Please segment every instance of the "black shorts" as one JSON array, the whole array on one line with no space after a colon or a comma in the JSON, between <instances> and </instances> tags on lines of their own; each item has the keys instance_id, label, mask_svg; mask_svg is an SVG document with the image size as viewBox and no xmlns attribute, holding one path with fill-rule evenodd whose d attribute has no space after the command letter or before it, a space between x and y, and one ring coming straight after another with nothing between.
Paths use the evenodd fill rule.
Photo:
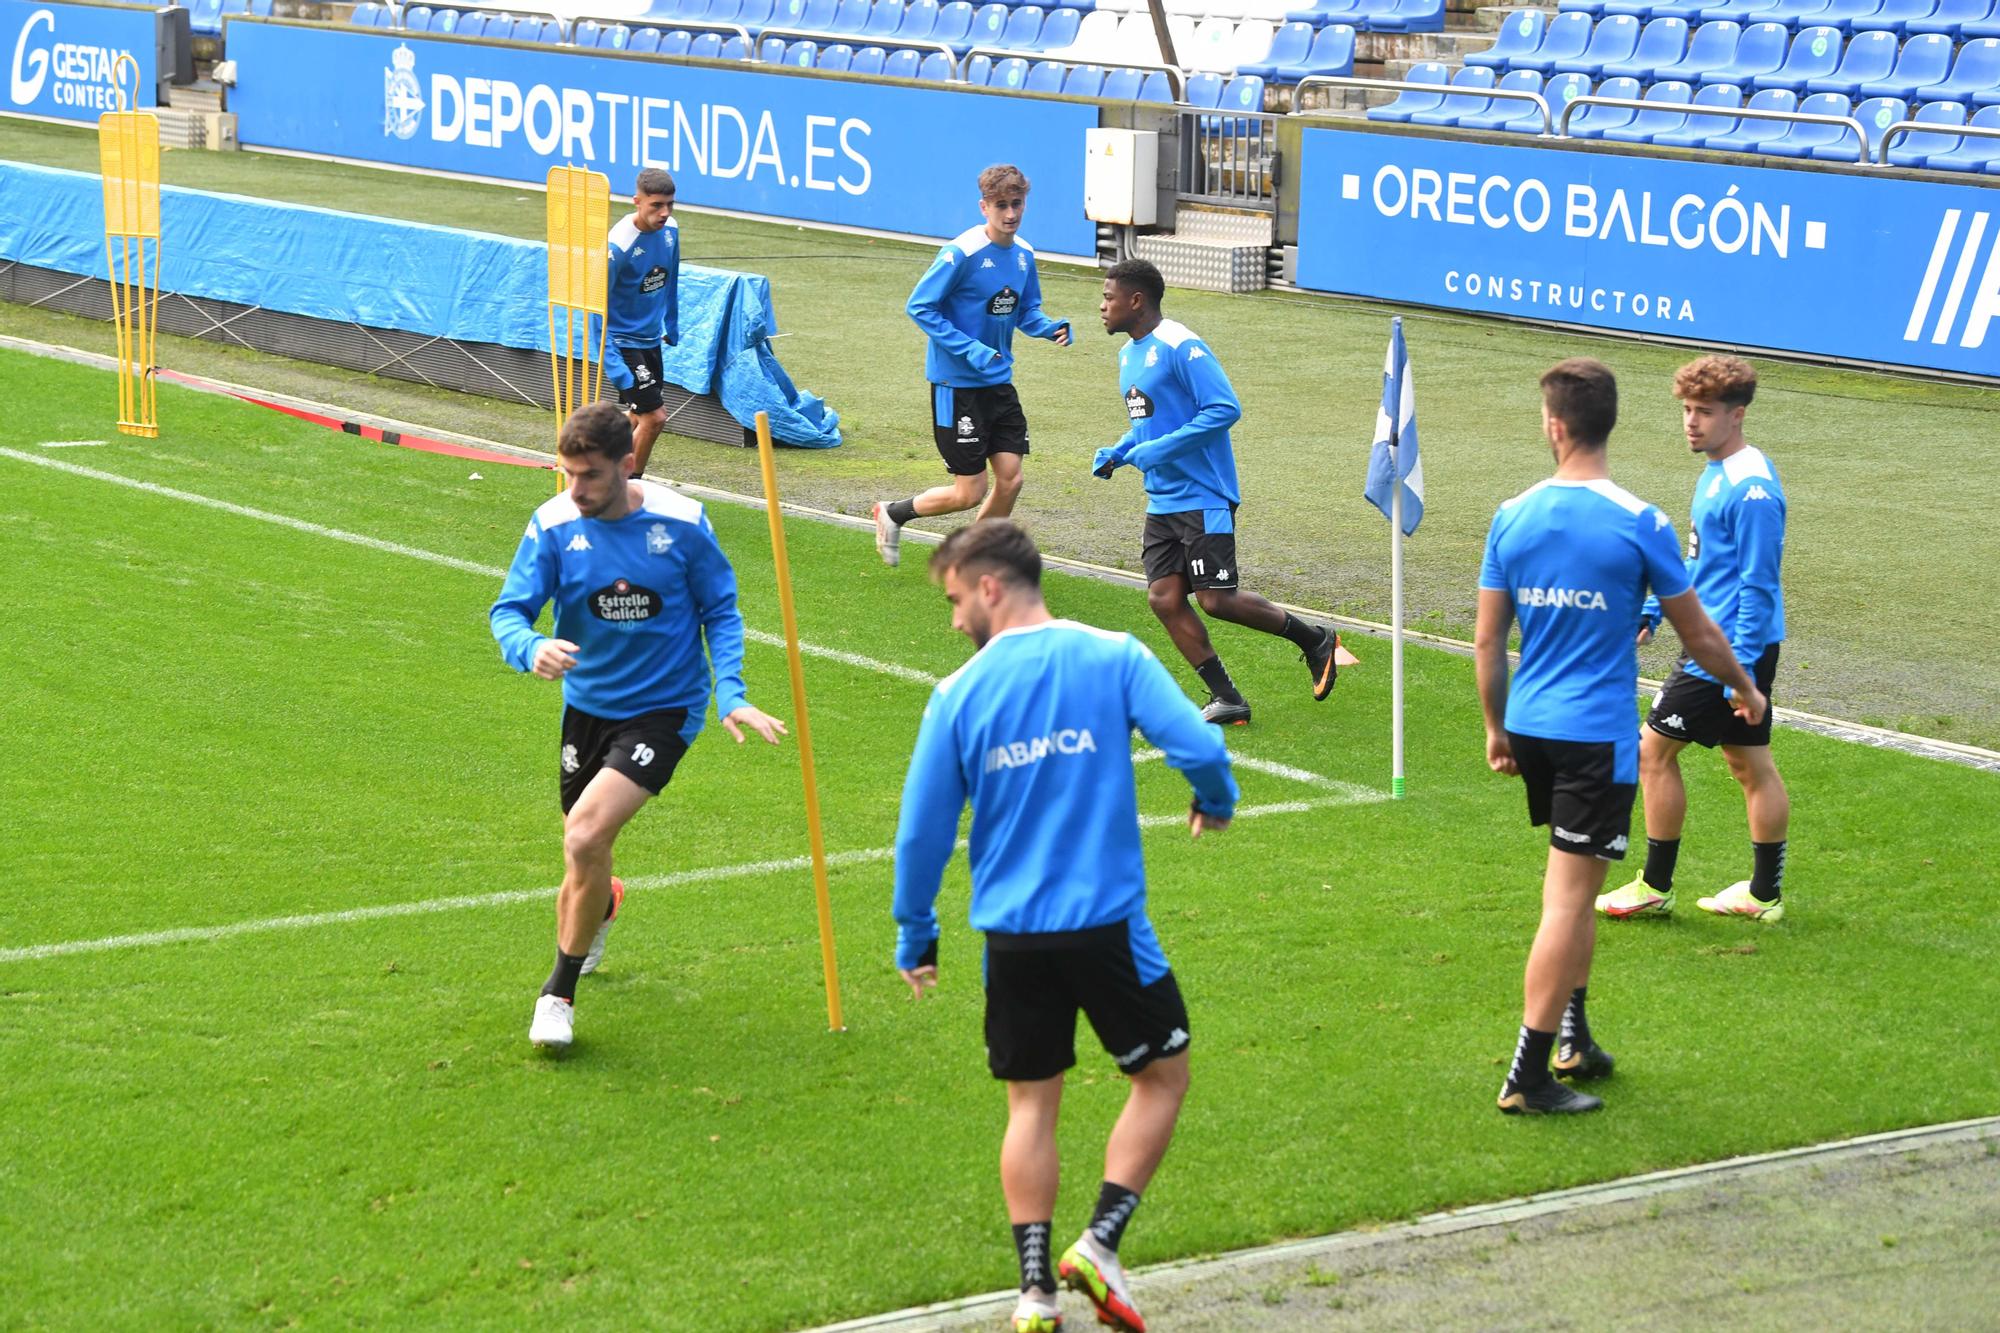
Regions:
<instances>
[{"instance_id":1,"label":"black shorts","mask_svg":"<svg viewBox=\"0 0 2000 1333\"><path fill-rule=\"evenodd\" d=\"M1192 589L1235 590L1239 584L1234 527L1234 507L1169 513L1148 513L1144 527L1142 567L1149 584L1178 574L1186 576Z\"/></svg>"},{"instance_id":2,"label":"black shorts","mask_svg":"<svg viewBox=\"0 0 2000 1333\"><path fill-rule=\"evenodd\" d=\"M1010 383L968 389L931 385L932 413L936 446L948 470L952 475L977 475L985 470L989 456L999 453L1026 455L1030 452L1028 425L1014 386Z\"/></svg>"},{"instance_id":3,"label":"black shorts","mask_svg":"<svg viewBox=\"0 0 2000 1333\"><path fill-rule=\"evenodd\" d=\"M619 389L619 401L632 412L642 414L658 411L663 407L662 351L659 347L643 348L619 347L618 352L633 374L634 382L631 388Z\"/></svg>"},{"instance_id":4,"label":"black shorts","mask_svg":"<svg viewBox=\"0 0 2000 1333\"><path fill-rule=\"evenodd\" d=\"M1688 669L1690 659L1684 656L1656 695L1646 725L1671 740L1711 747L1719 745L1761 748L1770 744L1772 717L1769 708L1758 726L1751 727L1736 716L1721 684L1694 674ZM1756 662L1751 673L1760 691L1770 697L1781 646L1773 643Z\"/></svg>"},{"instance_id":5,"label":"black shorts","mask_svg":"<svg viewBox=\"0 0 2000 1333\"><path fill-rule=\"evenodd\" d=\"M599 771L607 767L623 774L655 796L664 789L689 746L689 710L682 708L656 711L621 720L606 720L566 706L563 715L559 763L561 808L567 814Z\"/></svg>"},{"instance_id":6,"label":"black shorts","mask_svg":"<svg viewBox=\"0 0 2000 1333\"><path fill-rule=\"evenodd\" d=\"M1156 1060L1185 1052L1190 1040L1186 1007L1149 924L1142 915L1126 922L1061 934L1017 935L988 934L985 964L985 1031L989 1068L996 1079L1030 1082L1053 1077L1075 1065L1075 1022L1080 1009L1121 1071L1134 1074ZM1141 982L1141 961L1155 979Z\"/></svg>"},{"instance_id":7,"label":"black shorts","mask_svg":"<svg viewBox=\"0 0 2000 1333\"><path fill-rule=\"evenodd\" d=\"M1630 833L1631 813L1637 788L1637 735L1617 742L1583 742L1548 739L1507 732L1525 786L1531 825L1550 824L1552 848L1611 861L1624 859Z\"/></svg>"}]
</instances>

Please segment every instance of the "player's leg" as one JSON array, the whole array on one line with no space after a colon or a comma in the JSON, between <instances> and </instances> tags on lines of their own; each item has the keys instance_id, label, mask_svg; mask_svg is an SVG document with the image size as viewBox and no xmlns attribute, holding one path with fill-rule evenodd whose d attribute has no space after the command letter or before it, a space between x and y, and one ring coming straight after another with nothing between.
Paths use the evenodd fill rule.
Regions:
<instances>
[{"instance_id":1,"label":"player's leg","mask_svg":"<svg viewBox=\"0 0 2000 1333\"><path fill-rule=\"evenodd\" d=\"M1641 732L1639 766L1647 842L1646 862L1637 877L1598 897L1597 910L1611 918L1666 917L1674 907L1674 879L1688 802L1678 757L1690 742L1713 745L1718 737L1718 714L1728 711L1719 685L1688 672L1684 662L1675 669L1655 697Z\"/></svg>"},{"instance_id":2,"label":"player's leg","mask_svg":"<svg viewBox=\"0 0 2000 1333\"><path fill-rule=\"evenodd\" d=\"M1722 724L1721 747L1732 774L1744 791L1753 856L1753 878L1735 883L1712 898L1700 898L1696 904L1705 911L1774 923L1783 917L1782 893L1790 815L1789 794L1773 760L1770 745L1772 721L1768 711L1758 727L1748 727L1732 713ZM1774 645L1755 666L1753 673L1760 690L1770 697L1779 649Z\"/></svg>"},{"instance_id":3,"label":"player's leg","mask_svg":"<svg viewBox=\"0 0 2000 1333\"><path fill-rule=\"evenodd\" d=\"M662 407L646 413L632 413L631 419L634 441L634 476L644 476L655 443L663 431L668 416Z\"/></svg>"},{"instance_id":4,"label":"player's leg","mask_svg":"<svg viewBox=\"0 0 2000 1333\"><path fill-rule=\"evenodd\" d=\"M932 384L931 391L934 442L952 480L948 485L929 488L906 499L875 502L872 508L878 554L890 567L899 564L901 528L916 517L961 512L978 506L988 497L988 464L985 440L973 391Z\"/></svg>"},{"instance_id":5,"label":"player's leg","mask_svg":"<svg viewBox=\"0 0 2000 1333\"><path fill-rule=\"evenodd\" d=\"M620 392L620 400L627 409L634 436L635 476L644 475L652 449L666 422L662 376L663 364L661 351L657 348L620 348L620 353L634 377L633 386Z\"/></svg>"},{"instance_id":6,"label":"player's leg","mask_svg":"<svg viewBox=\"0 0 2000 1333\"><path fill-rule=\"evenodd\" d=\"M977 515L978 519L1010 517L1023 485L1023 455L1002 451L990 454L991 485Z\"/></svg>"},{"instance_id":7,"label":"player's leg","mask_svg":"<svg viewBox=\"0 0 2000 1333\"><path fill-rule=\"evenodd\" d=\"M978 519L1010 517L1023 483L1023 461L1030 449L1027 422L1013 385L1003 384L980 390L979 398L980 429L992 475L991 487L978 513Z\"/></svg>"},{"instance_id":8,"label":"player's leg","mask_svg":"<svg viewBox=\"0 0 2000 1333\"><path fill-rule=\"evenodd\" d=\"M1020 1298L1014 1319L1018 1333L1052 1333L1060 1324L1055 1298L1057 1282L1051 1254L1051 1229L1061 1167L1055 1134L1065 1071L1075 1063L1074 1032L1077 1006L1048 951L994 947L990 939L985 964L985 1032L989 1072L1006 1083L1009 1115L1000 1154L1001 1181L1020 1270Z\"/></svg>"},{"instance_id":9,"label":"player's leg","mask_svg":"<svg viewBox=\"0 0 2000 1333\"><path fill-rule=\"evenodd\" d=\"M1188 567L1197 602L1208 616L1285 638L1300 650L1310 668L1314 698L1321 701L1329 695L1337 675L1335 635L1323 628L1303 622L1259 595L1240 588L1233 509L1202 510L1202 532L1188 541Z\"/></svg>"},{"instance_id":10,"label":"player's leg","mask_svg":"<svg viewBox=\"0 0 2000 1333\"><path fill-rule=\"evenodd\" d=\"M1148 514L1144 530L1142 564L1148 582L1147 603L1178 649L1207 687L1210 697L1202 713L1206 720L1222 725L1239 725L1249 722L1252 712L1215 651L1205 625L1188 601L1193 592L1188 549L1189 534L1198 530L1200 514Z\"/></svg>"}]
</instances>

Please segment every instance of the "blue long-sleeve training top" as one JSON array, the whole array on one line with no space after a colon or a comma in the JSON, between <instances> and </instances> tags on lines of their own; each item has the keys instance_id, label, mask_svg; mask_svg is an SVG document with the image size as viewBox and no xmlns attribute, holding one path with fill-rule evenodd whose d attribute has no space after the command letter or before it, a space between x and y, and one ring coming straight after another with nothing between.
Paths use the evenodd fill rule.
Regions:
<instances>
[{"instance_id":1,"label":"blue long-sleeve training top","mask_svg":"<svg viewBox=\"0 0 2000 1333\"><path fill-rule=\"evenodd\" d=\"M660 230L643 233L629 215L610 230L607 242L608 272L604 349L605 374L615 386L629 389L633 379L620 348L651 349L678 343L678 288L680 253L678 221L670 217Z\"/></svg>"},{"instance_id":2,"label":"blue long-sleeve training top","mask_svg":"<svg viewBox=\"0 0 2000 1333\"><path fill-rule=\"evenodd\" d=\"M547 637L534 628L545 605L555 601L554 637L577 643L576 664L562 679L565 703L587 714L616 721L659 709L684 708L689 710L688 740L698 732L713 687L719 717L747 703L742 676L744 630L737 606L735 576L700 503L658 483L640 482L644 501L618 520L585 519L567 493L541 504L530 520L489 620L505 661L519 672L531 670L535 649Z\"/></svg>"},{"instance_id":3,"label":"blue long-sleeve training top","mask_svg":"<svg viewBox=\"0 0 2000 1333\"><path fill-rule=\"evenodd\" d=\"M1033 247L1017 236L1011 245L994 244L982 226L970 229L942 247L910 295L905 311L927 336L926 378L932 384L963 388L984 387L1010 382L1013 367L1012 338L1016 330L1029 337L1052 338L1069 323L1045 315Z\"/></svg>"},{"instance_id":4,"label":"blue long-sleeve training top","mask_svg":"<svg viewBox=\"0 0 2000 1333\"><path fill-rule=\"evenodd\" d=\"M1141 470L1150 514L1229 508L1241 500L1229 428L1241 418L1241 405L1213 352L1191 331L1177 321L1163 320L1147 337L1131 341L1119 352L1119 382L1131 428L1115 447L1121 460Z\"/></svg>"},{"instance_id":5,"label":"blue long-sleeve training top","mask_svg":"<svg viewBox=\"0 0 2000 1333\"><path fill-rule=\"evenodd\" d=\"M939 683L927 705L904 788L896 850L894 912L898 925L897 966L913 969L939 935L935 904L965 803L972 802L970 923L975 929L1020 934L1064 932L1124 921L1144 912L1145 882L1130 737L1135 728L1189 780L1199 809L1218 818L1231 818L1239 794L1219 728L1207 723L1150 651L1131 636L1060 620L1002 631L957 672Z\"/></svg>"},{"instance_id":6,"label":"blue long-sleeve training top","mask_svg":"<svg viewBox=\"0 0 2000 1333\"><path fill-rule=\"evenodd\" d=\"M1786 638L1781 573L1788 503L1774 467L1762 451L1747 445L1723 461L1707 463L1699 477L1692 502L1686 568L1702 606L1728 636L1734 656L1749 670L1770 646ZM1658 623L1661 612L1657 598L1649 598L1643 612L1648 623ZM1691 674L1713 681L1712 674L1690 660L1685 667Z\"/></svg>"}]
</instances>

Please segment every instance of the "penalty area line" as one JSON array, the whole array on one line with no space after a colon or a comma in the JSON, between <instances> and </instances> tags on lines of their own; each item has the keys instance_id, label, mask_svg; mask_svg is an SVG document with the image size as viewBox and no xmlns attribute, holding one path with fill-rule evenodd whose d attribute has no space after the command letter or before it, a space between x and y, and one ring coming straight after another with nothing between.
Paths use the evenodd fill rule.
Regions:
<instances>
[{"instance_id":1,"label":"penalty area line","mask_svg":"<svg viewBox=\"0 0 2000 1333\"><path fill-rule=\"evenodd\" d=\"M0 949L0 965L103 952L142 949L182 943L204 943L239 937L550 900L559 892L556 885L289 915L196 927L188 927ZM808 870L810 857L802 855L626 878L628 891L664 889ZM1236 821L1384 800L1385 794L1368 792L1360 798L1349 795L1239 807ZM894 847L878 847L828 854L829 869L893 861ZM1185 814L1142 815L1139 822L1145 830L1186 826ZM954 852L967 845L960 839Z\"/></svg>"}]
</instances>

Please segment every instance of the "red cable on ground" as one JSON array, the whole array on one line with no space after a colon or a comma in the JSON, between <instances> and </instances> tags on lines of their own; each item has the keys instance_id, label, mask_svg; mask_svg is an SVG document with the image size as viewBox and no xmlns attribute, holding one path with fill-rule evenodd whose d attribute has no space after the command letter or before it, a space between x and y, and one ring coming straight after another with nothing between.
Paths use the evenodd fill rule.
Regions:
<instances>
[{"instance_id":1,"label":"red cable on ground","mask_svg":"<svg viewBox=\"0 0 2000 1333\"><path fill-rule=\"evenodd\" d=\"M158 378L227 396L333 430L401 448L494 464L554 470L551 462L481 449L371 425L261 398L206 378L158 367L155 373Z\"/></svg>"}]
</instances>

